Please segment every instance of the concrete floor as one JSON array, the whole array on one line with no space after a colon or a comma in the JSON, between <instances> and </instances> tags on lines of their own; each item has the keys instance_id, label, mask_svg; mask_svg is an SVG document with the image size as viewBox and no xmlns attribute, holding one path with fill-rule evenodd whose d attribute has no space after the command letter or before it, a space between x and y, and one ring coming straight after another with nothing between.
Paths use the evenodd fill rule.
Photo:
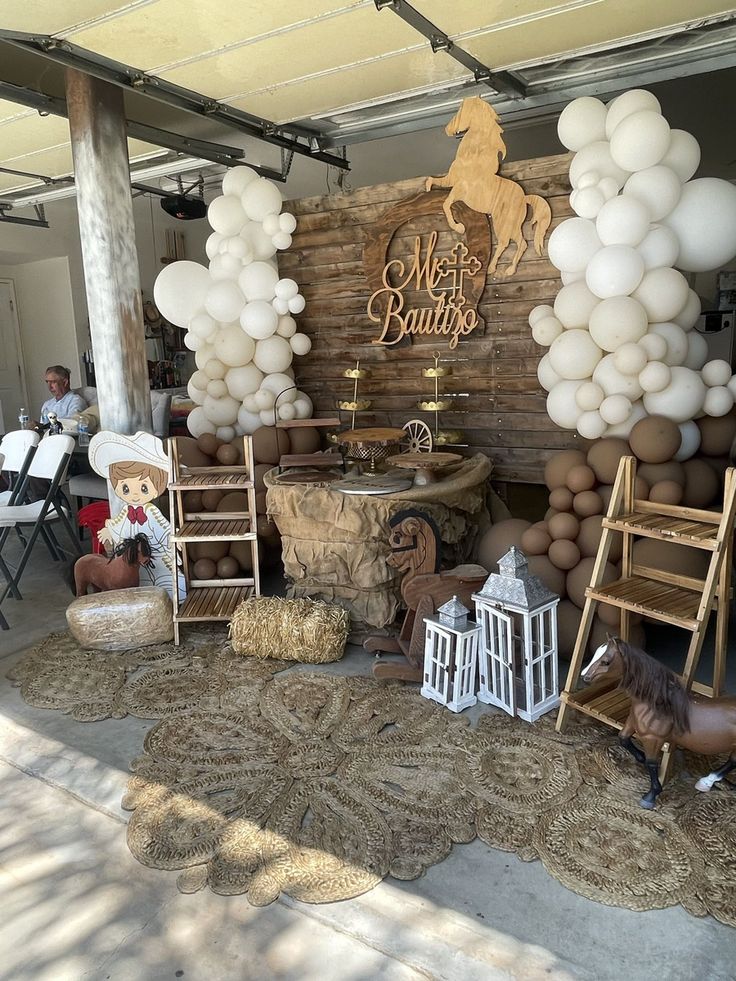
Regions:
<instances>
[{"instance_id":1,"label":"concrete floor","mask_svg":"<svg viewBox=\"0 0 736 981\"><path fill-rule=\"evenodd\" d=\"M548 876L540 862L524 863L479 841L454 848L449 858L415 882L387 880L367 895L342 903L316 907L283 898L266 908L251 908L244 897L223 898L206 891L184 896L176 891L175 874L146 869L133 859L124 843L127 814L119 806L130 760L141 751L143 736L152 723L130 718L79 724L60 713L30 708L4 675L25 648L65 624L64 611L70 596L41 544L23 580L24 602L9 600L2 607L13 628L0 636L0 979L11 981L108 981L287 979L450 979L553 978L625 979L733 979L736 975L736 933L711 918L696 919L679 907L643 913L605 907L578 897ZM334 668L342 673L369 673L370 661L355 647Z\"/></svg>"}]
</instances>

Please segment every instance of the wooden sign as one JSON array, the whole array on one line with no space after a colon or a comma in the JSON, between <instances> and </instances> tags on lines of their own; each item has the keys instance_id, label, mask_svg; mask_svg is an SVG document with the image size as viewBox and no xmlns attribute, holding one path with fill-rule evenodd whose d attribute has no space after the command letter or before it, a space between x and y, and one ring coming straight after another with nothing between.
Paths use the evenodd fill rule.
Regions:
<instances>
[{"instance_id":1,"label":"wooden sign","mask_svg":"<svg viewBox=\"0 0 736 981\"><path fill-rule=\"evenodd\" d=\"M383 215L364 251L366 273L373 290L367 306L368 319L380 326L380 334L372 343L391 346L418 335L447 340L450 349L484 323L476 311L488 274L495 275L499 261L512 241L517 248L502 276L513 276L527 247L523 227L529 209L535 230L534 245L538 256L542 254L545 236L551 222L551 209L540 195L527 195L521 185L497 174L506 150L498 117L493 107L476 96L463 100L460 109L445 129L448 136L461 137L457 155L446 176L425 178L426 196L420 195L398 204ZM413 218L436 213L439 201L434 187L451 189L442 196L441 208L448 226L459 236L467 236L454 244L450 256L436 257L438 231L414 238L413 252L408 258L387 260L389 245L397 230ZM496 246L491 257L491 220L496 234Z\"/></svg>"}]
</instances>

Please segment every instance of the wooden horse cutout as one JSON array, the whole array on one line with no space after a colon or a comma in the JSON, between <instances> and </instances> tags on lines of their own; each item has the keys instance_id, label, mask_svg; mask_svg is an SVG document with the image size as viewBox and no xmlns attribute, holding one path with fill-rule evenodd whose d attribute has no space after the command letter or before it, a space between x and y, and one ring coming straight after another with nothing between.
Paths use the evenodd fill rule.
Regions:
<instances>
[{"instance_id":1,"label":"wooden horse cutout","mask_svg":"<svg viewBox=\"0 0 736 981\"><path fill-rule=\"evenodd\" d=\"M640 801L643 808L652 809L662 788L659 778L659 755L666 742L699 754L710 755L728 754L725 764L697 782L696 789L705 793L736 767L736 697L726 697L697 699L684 688L677 676L658 661L639 649L618 638L609 637L607 643L599 647L581 677L587 683L607 674L621 672L620 685L631 697L631 710L619 734L621 745L630 752L638 762L646 765L650 778L650 790ZM631 741L635 733L644 750L640 749Z\"/></svg>"},{"instance_id":2,"label":"wooden horse cutout","mask_svg":"<svg viewBox=\"0 0 736 981\"><path fill-rule=\"evenodd\" d=\"M477 564L460 566L448 571L439 572L441 543L439 531L434 521L427 515L412 509L397 513L390 521L392 552L386 562L403 573L401 592L407 610L398 637L371 636L364 641L364 649L374 653L400 653L405 655L408 663L385 662L374 665L373 674L380 678L396 678L406 681L421 681L423 669L424 635L424 617L431 616L436 609L455 595L466 605L472 605L471 597L484 583L489 573Z\"/></svg>"},{"instance_id":3,"label":"wooden horse cutout","mask_svg":"<svg viewBox=\"0 0 736 981\"><path fill-rule=\"evenodd\" d=\"M112 557L96 554L85 555L78 559L74 565L74 578L77 597L86 595L90 586L96 591L105 591L139 586L139 566L150 566L153 562L149 539L145 534L139 533L133 538L124 539L115 547Z\"/></svg>"},{"instance_id":4,"label":"wooden horse cutout","mask_svg":"<svg viewBox=\"0 0 736 981\"><path fill-rule=\"evenodd\" d=\"M491 105L477 96L464 99L459 110L445 129L446 135L459 137L461 141L454 161L446 175L441 177L428 177L424 185L427 192L434 187L451 188L442 206L449 226L458 233L464 233L465 225L454 218L452 207L455 202L462 202L475 211L491 216L497 240L488 271L493 276L500 259L512 240L516 243L516 251L511 263L503 275L508 278L514 274L527 246L523 231L528 207L535 227L534 246L538 255L542 255L545 236L551 222L551 211L547 202L538 195L526 195L522 187L514 181L498 176L500 161L507 155L498 116Z\"/></svg>"}]
</instances>

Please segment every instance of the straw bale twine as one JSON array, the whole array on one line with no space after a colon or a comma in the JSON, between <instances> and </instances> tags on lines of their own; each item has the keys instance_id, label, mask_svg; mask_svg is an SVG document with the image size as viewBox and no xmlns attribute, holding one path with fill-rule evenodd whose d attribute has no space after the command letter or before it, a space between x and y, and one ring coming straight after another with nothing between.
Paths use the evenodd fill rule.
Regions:
<instances>
[{"instance_id":1,"label":"straw bale twine","mask_svg":"<svg viewBox=\"0 0 736 981\"><path fill-rule=\"evenodd\" d=\"M230 639L235 652L242 655L298 661L305 663L323 663L339 660L343 655L351 621L347 612L338 606L308 599L287 599L276 597L254 597L242 603L235 611L230 624Z\"/></svg>"}]
</instances>

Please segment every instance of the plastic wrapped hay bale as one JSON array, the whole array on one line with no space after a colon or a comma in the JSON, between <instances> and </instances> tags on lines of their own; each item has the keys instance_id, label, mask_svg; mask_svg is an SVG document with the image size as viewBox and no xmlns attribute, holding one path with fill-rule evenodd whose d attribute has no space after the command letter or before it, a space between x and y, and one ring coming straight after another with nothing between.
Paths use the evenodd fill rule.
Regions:
<instances>
[{"instance_id":1,"label":"plastic wrapped hay bale","mask_svg":"<svg viewBox=\"0 0 736 981\"><path fill-rule=\"evenodd\" d=\"M235 652L242 655L290 660L306 663L323 663L339 660L343 655L351 621L347 611L334 605L308 599L287 599L276 597L254 597L244 602L236 609L230 624L230 639Z\"/></svg>"}]
</instances>

